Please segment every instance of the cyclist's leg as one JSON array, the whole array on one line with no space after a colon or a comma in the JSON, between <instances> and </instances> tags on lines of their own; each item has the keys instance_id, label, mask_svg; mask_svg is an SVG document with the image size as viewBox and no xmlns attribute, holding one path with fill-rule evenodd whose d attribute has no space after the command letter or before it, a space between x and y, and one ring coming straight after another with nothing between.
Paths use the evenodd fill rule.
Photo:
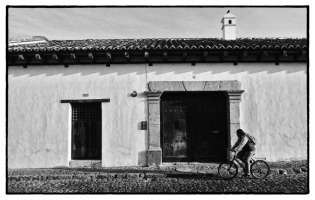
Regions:
<instances>
[{"instance_id":1,"label":"cyclist's leg","mask_svg":"<svg viewBox=\"0 0 315 200\"><path fill-rule=\"evenodd\" d=\"M254 156L255 152L256 151L248 151L244 153L244 158L245 166L245 170L244 168L245 175L250 175L250 161L253 156Z\"/></svg>"},{"instance_id":2,"label":"cyclist's leg","mask_svg":"<svg viewBox=\"0 0 315 200\"><path fill-rule=\"evenodd\" d=\"M244 163L243 159L244 155L244 150L242 150L238 152L237 153L235 157L235 162L238 166L239 167L243 169L244 169Z\"/></svg>"},{"instance_id":3,"label":"cyclist's leg","mask_svg":"<svg viewBox=\"0 0 315 200\"><path fill-rule=\"evenodd\" d=\"M244 159L245 151L243 150L239 151L237 154L237 158L243 163L244 163Z\"/></svg>"}]
</instances>

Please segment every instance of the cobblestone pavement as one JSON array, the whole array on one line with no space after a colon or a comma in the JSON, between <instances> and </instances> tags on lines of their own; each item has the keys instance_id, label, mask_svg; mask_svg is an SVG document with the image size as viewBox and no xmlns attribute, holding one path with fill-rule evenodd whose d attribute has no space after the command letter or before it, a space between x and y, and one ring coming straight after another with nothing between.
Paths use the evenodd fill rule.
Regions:
<instances>
[{"instance_id":1,"label":"cobblestone pavement","mask_svg":"<svg viewBox=\"0 0 315 200\"><path fill-rule=\"evenodd\" d=\"M169 171L157 170L153 168L144 170L140 168L116 169L72 169L66 168L62 169L39 169L9 170L8 174L7 193L309 193L308 173L302 171L286 170L290 173L280 174L278 168L272 168L271 174L266 179L260 179L237 177L232 180L222 180L214 173L198 173Z\"/></svg>"}]
</instances>

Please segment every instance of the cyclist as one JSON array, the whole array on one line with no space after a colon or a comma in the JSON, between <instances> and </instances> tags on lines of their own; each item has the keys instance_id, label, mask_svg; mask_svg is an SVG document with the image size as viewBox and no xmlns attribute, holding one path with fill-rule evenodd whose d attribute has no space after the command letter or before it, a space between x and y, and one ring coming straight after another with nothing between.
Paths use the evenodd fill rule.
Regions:
<instances>
[{"instance_id":1,"label":"cyclist","mask_svg":"<svg viewBox=\"0 0 315 200\"><path fill-rule=\"evenodd\" d=\"M237 157L241 159L245 164L244 172L245 172L244 176L250 176L250 161L252 157L255 153L255 142L253 137L246 133L241 129L238 129L236 132L238 139L234 145L233 146L231 150L232 151L236 153L237 153Z\"/></svg>"}]
</instances>

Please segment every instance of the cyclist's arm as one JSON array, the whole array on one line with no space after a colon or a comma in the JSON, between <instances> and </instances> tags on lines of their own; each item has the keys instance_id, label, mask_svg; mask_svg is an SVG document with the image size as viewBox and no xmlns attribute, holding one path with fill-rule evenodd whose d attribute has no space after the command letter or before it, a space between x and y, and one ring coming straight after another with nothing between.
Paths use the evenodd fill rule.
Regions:
<instances>
[{"instance_id":1,"label":"cyclist's arm","mask_svg":"<svg viewBox=\"0 0 315 200\"><path fill-rule=\"evenodd\" d=\"M248 138L247 137L243 137L239 143L238 144L236 143L231 150L231 151L238 152L243 148L248 141Z\"/></svg>"},{"instance_id":2,"label":"cyclist's arm","mask_svg":"<svg viewBox=\"0 0 315 200\"><path fill-rule=\"evenodd\" d=\"M231 151L236 151L234 149L238 146L241 141L242 140L238 138L237 140L231 149Z\"/></svg>"}]
</instances>

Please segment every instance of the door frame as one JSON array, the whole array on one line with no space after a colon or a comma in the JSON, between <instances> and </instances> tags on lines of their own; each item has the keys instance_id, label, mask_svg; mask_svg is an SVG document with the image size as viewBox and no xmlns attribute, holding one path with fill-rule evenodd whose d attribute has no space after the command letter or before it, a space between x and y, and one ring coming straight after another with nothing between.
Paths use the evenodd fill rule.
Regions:
<instances>
[{"instance_id":1,"label":"door frame","mask_svg":"<svg viewBox=\"0 0 315 200\"><path fill-rule=\"evenodd\" d=\"M228 124L228 147L232 146L231 145L231 133L235 133L240 127L240 109L239 107L241 99L241 94L245 91L241 89L241 85L239 81L235 80L228 80L224 81L153 81L148 83L148 87L149 91L144 92L147 96L148 104L148 140L147 161L147 165L152 166L161 165L162 163L161 133L161 116L160 112L161 96L163 92L170 91L174 92L177 91L181 92L194 91L222 91L226 92L227 96L227 110L228 114L227 118ZM227 158L225 159L229 159L229 155L227 151Z\"/></svg>"},{"instance_id":2,"label":"door frame","mask_svg":"<svg viewBox=\"0 0 315 200\"><path fill-rule=\"evenodd\" d=\"M68 98L70 99L61 99L59 103L68 104L68 166L71 167L86 167L101 166L101 160L72 160L71 155L72 149L72 108L71 103L86 103L99 102L101 103L101 107L102 123L103 124L103 117L102 104L105 103L110 103L110 98L89 99L72 99ZM103 125L102 126L102 130L101 137L103 137ZM100 145L103 146L103 144Z\"/></svg>"}]
</instances>

